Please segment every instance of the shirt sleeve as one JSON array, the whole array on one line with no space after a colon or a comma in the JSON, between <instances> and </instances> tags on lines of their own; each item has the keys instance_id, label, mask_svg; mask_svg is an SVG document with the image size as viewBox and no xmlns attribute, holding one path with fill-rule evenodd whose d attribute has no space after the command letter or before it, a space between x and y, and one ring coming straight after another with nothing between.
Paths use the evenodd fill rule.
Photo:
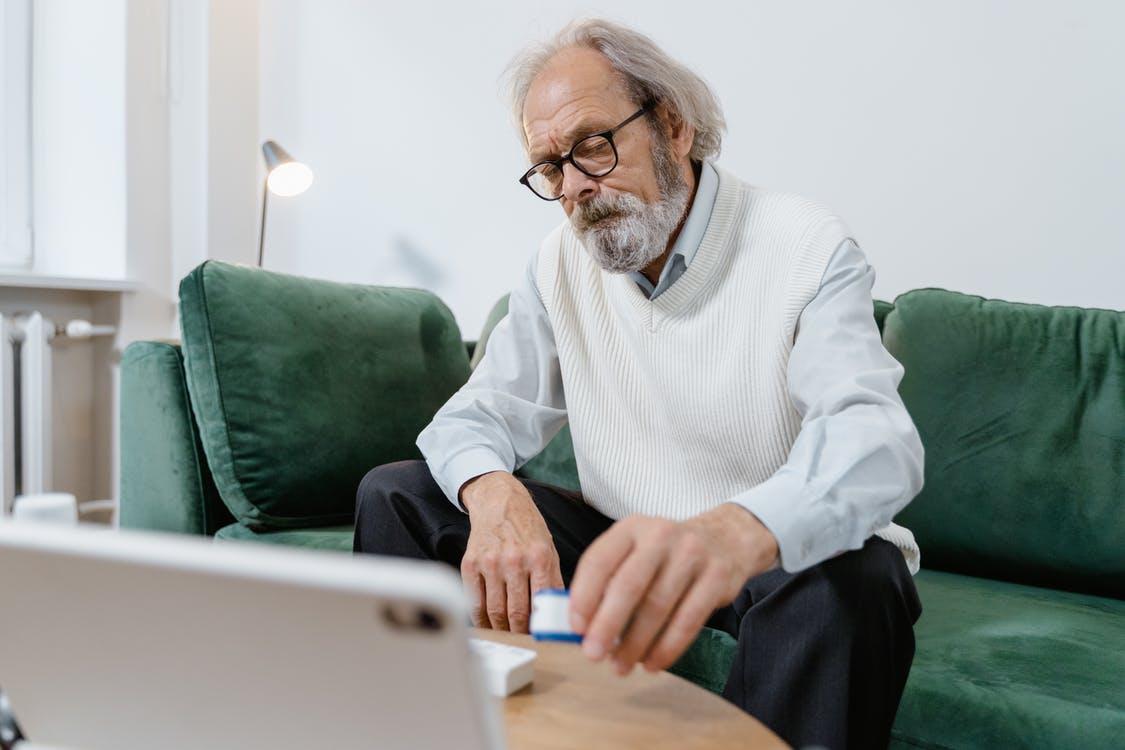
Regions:
<instances>
[{"instance_id":1,"label":"shirt sleeve","mask_svg":"<svg viewBox=\"0 0 1125 750\"><path fill-rule=\"evenodd\" d=\"M465 383L440 409L415 440L436 482L454 505L463 511L458 493L467 480L494 470L513 472L540 452L567 422L564 391L552 327L535 282L537 254L530 259L523 278L510 295L508 314L499 321L488 338L484 356Z\"/></svg>"},{"instance_id":2,"label":"shirt sleeve","mask_svg":"<svg viewBox=\"0 0 1125 750\"><path fill-rule=\"evenodd\" d=\"M766 481L730 499L755 514L777 539L781 567L790 572L798 572L844 551L860 548L876 529L884 527L921 490L923 479L923 449L918 432L898 393L904 367L884 348L873 314L872 288L875 274L857 245L848 239L836 249L826 269L818 292L801 314L788 365L788 393L803 422L785 464Z\"/></svg>"}]
</instances>

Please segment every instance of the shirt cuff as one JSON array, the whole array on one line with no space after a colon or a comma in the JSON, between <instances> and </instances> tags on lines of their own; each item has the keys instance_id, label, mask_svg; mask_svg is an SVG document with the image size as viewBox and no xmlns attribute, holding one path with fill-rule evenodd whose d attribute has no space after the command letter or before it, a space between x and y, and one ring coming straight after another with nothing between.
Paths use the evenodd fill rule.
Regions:
<instances>
[{"instance_id":1,"label":"shirt cuff","mask_svg":"<svg viewBox=\"0 0 1125 750\"><path fill-rule=\"evenodd\" d=\"M475 446L455 454L446 461L438 483L454 506L463 512L467 512L459 501L458 494L462 485L468 480L485 473L496 471L511 471L511 467L507 466L496 453L487 448Z\"/></svg>"},{"instance_id":2,"label":"shirt cuff","mask_svg":"<svg viewBox=\"0 0 1125 750\"><path fill-rule=\"evenodd\" d=\"M802 512L812 503L815 496L808 484L795 475L787 472L783 469L760 484L729 499L755 515L774 536L778 544L780 565L786 572L795 573L812 566L831 556L831 550L827 554L817 540L829 541L832 537L830 514Z\"/></svg>"}]
</instances>

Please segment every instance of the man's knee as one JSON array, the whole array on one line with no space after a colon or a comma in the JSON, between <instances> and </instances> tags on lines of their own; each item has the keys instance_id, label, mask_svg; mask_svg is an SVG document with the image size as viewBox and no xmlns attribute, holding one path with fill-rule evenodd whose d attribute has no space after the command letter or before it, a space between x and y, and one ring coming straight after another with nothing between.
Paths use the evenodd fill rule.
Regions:
<instances>
[{"instance_id":1,"label":"man's knee","mask_svg":"<svg viewBox=\"0 0 1125 750\"><path fill-rule=\"evenodd\" d=\"M823 563L825 584L824 593L836 601L837 605L853 613L855 620L862 621L874 618L884 621L888 611L904 616L911 626L921 612L914 585L900 550L890 542L876 537L868 540L864 547Z\"/></svg>"},{"instance_id":2,"label":"man's knee","mask_svg":"<svg viewBox=\"0 0 1125 750\"><path fill-rule=\"evenodd\" d=\"M425 460L417 459L410 459L383 464L368 471L359 483L357 490L355 515L357 522L361 517L373 514L382 516L381 510L385 510L394 497L403 495L402 489L416 488L425 478L433 481Z\"/></svg>"},{"instance_id":3,"label":"man's knee","mask_svg":"<svg viewBox=\"0 0 1125 750\"><path fill-rule=\"evenodd\" d=\"M864 633L871 632L873 623L905 622L911 625L917 618L917 600L912 581L898 548L882 539L872 538L861 549L850 551L827 560L794 576L781 585L779 593L785 592L774 600L807 613L832 614L808 619L809 628L815 623L838 636L846 632ZM903 616L888 618L889 612Z\"/></svg>"},{"instance_id":4,"label":"man's knee","mask_svg":"<svg viewBox=\"0 0 1125 750\"><path fill-rule=\"evenodd\" d=\"M388 463L370 470L360 482L357 491L353 551L358 552L424 559L440 559L453 564L454 557L458 563L464 550L462 539L468 532L468 517L450 503L432 475L425 461L416 459Z\"/></svg>"},{"instance_id":5,"label":"man's knee","mask_svg":"<svg viewBox=\"0 0 1125 750\"><path fill-rule=\"evenodd\" d=\"M353 552L418 556L408 542L419 515L419 509L412 506L433 493L440 493L424 460L413 459L386 463L371 469L362 479L357 488L354 522Z\"/></svg>"}]
</instances>

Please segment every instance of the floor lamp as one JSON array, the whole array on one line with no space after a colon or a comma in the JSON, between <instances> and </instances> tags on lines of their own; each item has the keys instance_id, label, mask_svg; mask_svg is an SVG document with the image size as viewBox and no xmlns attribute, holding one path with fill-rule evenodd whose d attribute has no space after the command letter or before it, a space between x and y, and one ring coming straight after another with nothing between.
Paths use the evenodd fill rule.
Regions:
<instances>
[{"instance_id":1,"label":"floor lamp","mask_svg":"<svg viewBox=\"0 0 1125 750\"><path fill-rule=\"evenodd\" d=\"M262 143L262 150L266 165L267 172L263 187L259 241L258 266L262 268L268 197L271 192L283 197L294 196L304 192L313 182L313 174L310 168L304 164L293 159L291 155L277 143L271 140Z\"/></svg>"}]
</instances>

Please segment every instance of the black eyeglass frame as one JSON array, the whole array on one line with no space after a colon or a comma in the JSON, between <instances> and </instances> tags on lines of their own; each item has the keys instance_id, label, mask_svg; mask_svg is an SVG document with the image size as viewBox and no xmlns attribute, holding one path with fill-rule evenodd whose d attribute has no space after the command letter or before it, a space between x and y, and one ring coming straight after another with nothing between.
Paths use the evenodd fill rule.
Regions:
<instances>
[{"instance_id":1,"label":"black eyeglass frame","mask_svg":"<svg viewBox=\"0 0 1125 750\"><path fill-rule=\"evenodd\" d=\"M553 165L559 172L564 174L564 167L567 162L573 165L577 170L590 177L597 178L606 176L614 170L620 161L614 137L615 133L633 121L652 110L658 102L654 99L650 99L638 110L616 126L607 130L587 135L575 143L568 152L557 159L549 159L538 162L530 168L519 178L519 182L525 186L536 196L543 200L550 202L561 200L562 193L553 198L547 198L537 192L530 184L530 179L533 173L545 164ZM588 140L599 137L604 138L610 145L614 156L613 163L608 169L598 174L591 173L578 164L574 159L573 155L580 145Z\"/></svg>"}]
</instances>

